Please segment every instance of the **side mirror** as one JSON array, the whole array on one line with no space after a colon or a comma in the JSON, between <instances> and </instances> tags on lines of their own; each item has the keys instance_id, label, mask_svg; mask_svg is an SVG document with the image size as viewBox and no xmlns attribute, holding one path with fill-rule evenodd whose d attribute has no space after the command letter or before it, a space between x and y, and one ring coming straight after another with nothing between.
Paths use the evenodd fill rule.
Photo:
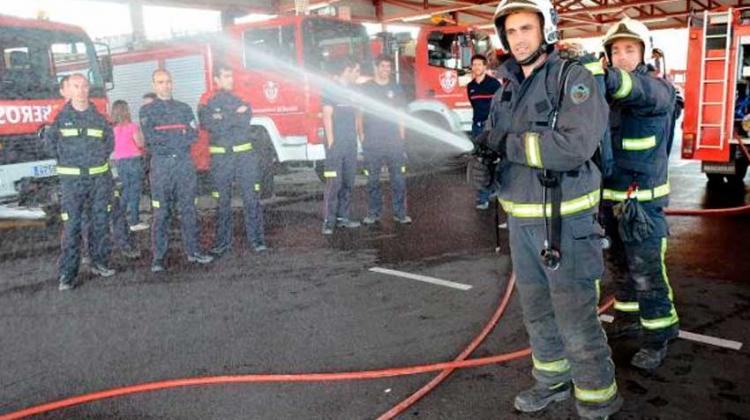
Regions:
<instances>
[{"instance_id":1,"label":"side mirror","mask_svg":"<svg viewBox=\"0 0 750 420\"><path fill-rule=\"evenodd\" d=\"M100 58L100 65L102 73L103 81L109 84L114 83L113 76L113 67L111 59L111 56L107 55Z\"/></svg>"}]
</instances>

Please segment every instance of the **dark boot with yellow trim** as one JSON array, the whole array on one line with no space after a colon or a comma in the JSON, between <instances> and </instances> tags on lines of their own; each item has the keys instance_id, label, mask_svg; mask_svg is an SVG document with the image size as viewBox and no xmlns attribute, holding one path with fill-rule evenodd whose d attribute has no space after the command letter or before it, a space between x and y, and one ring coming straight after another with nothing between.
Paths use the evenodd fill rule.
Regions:
<instances>
[{"instance_id":1,"label":"dark boot with yellow trim","mask_svg":"<svg viewBox=\"0 0 750 420\"><path fill-rule=\"evenodd\" d=\"M526 413L538 412L546 408L549 404L566 400L570 397L572 387L570 382L562 382L551 386L537 382L534 386L521 392L515 397L514 406L516 410Z\"/></svg>"}]
</instances>

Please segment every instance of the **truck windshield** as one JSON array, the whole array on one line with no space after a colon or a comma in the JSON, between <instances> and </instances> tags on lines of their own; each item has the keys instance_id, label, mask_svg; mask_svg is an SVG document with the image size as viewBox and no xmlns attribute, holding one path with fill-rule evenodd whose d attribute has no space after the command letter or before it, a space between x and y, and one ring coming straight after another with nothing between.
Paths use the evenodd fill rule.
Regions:
<instances>
[{"instance_id":1,"label":"truck windshield","mask_svg":"<svg viewBox=\"0 0 750 420\"><path fill-rule=\"evenodd\" d=\"M95 50L91 42L85 35L73 33L27 28L11 28L5 27L0 29L0 99L43 99L59 97L59 81L63 76L74 73L81 73L87 76L91 86L89 94L93 97L103 96L105 92L97 61Z\"/></svg>"},{"instance_id":2,"label":"truck windshield","mask_svg":"<svg viewBox=\"0 0 750 420\"><path fill-rule=\"evenodd\" d=\"M369 49L369 40L365 28L361 25L349 22L326 19L309 19L304 21L303 26L304 52L304 63L306 68L311 70L325 73L330 72L332 63L346 59L351 59L360 64L362 71L366 72L372 67Z\"/></svg>"},{"instance_id":3,"label":"truck windshield","mask_svg":"<svg viewBox=\"0 0 750 420\"><path fill-rule=\"evenodd\" d=\"M486 55L490 52L492 47L489 37L482 33L469 33L467 32L447 33L440 31L432 31L428 37L428 62L430 66L439 67L450 69L467 69L471 67L471 58L473 54L481 54Z\"/></svg>"}]
</instances>

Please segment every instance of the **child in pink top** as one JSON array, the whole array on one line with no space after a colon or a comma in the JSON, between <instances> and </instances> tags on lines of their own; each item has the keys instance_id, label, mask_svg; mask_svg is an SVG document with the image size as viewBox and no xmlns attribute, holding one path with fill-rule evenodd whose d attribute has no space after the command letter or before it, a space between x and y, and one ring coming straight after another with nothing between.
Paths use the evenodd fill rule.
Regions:
<instances>
[{"instance_id":1,"label":"child in pink top","mask_svg":"<svg viewBox=\"0 0 750 420\"><path fill-rule=\"evenodd\" d=\"M113 162L123 189L121 198L126 210L126 217L131 231L147 229L148 225L139 221L139 210L144 172L141 156L144 142L143 137L137 124L132 121L128 103L122 100L116 100L112 106L112 117L114 125L115 143L113 155Z\"/></svg>"}]
</instances>

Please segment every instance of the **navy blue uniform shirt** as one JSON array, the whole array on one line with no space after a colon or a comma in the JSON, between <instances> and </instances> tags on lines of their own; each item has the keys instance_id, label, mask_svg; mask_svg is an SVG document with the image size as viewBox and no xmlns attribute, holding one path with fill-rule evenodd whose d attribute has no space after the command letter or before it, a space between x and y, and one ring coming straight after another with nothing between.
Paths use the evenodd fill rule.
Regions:
<instances>
[{"instance_id":1,"label":"navy blue uniform shirt","mask_svg":"<svg viewBox=\"0 0 750 420\"><path fill-rule=\"evenodd\" d=\"M212 145L227 147L250 142L250 123L252 116L252 111L250 105L244 102L238 97L231 92L220 90L209 99L205 105L200 106L198 112L200 121L202 125L210 134L210 141ZM236 110L244 105L248 108L245 112L239 113Z\"/></svg>"},{"instance_id":2,"label":"navy blue uniform shirt","mask_svg":"<svg viewBox=\"0 0 750 420\"><path fill-rule=\"evenodd\" d=\"M344 150L356 149L356 115L358 110L350 100L343 99L338 96L333 95L329 92L323 90L322 97L322 102L323 106L331 106L333 109L333 130L334 148Z\"/></svg>"},{"instance_id":3,"label":"navy blue uniform shirt","mask_svg":"<svg viewBox=\"0 0 750 420\"><path fill-rule=\"evenodd\" d=\"M473 123L485 122L489 116L491 103L495 93L501 86L500 82L496 79L488 75L485 75L481 83L477 83L474 78L467 86L468 97L472 105L473 111Z\"/></svg>"},{"instance_id":4,"label":"navy blue uniform shirt","mask_svg":"<svg viewBox=\"0 0 750 420\"><path fill-rule=\"evenodd\" d=\"M146 141L146 147L154 156L189 155L190 147L197 139L196 122L192 110L187 104L172 99L168 100L157 99L150 103L140 108L140 125Z\"/></svg>"},{"instance_id":5,"label":"navy blue uniform shirt","mask_svg":"<svg viewBox=\"0 0 750 420\"><path fill-rule=\"evenodd\" d=\"M49 152L56 159L59 166L65 166L81 168L89 168L101 165L107 162L114 147L114 137L111 125L102 114L97 111L93 103L84 111L77 111L69 101L58 114L52 124L45 132L45 141Z\"/></svg>"},{"instance_id":6,"label":"navy blue uniform shirt","mask_svg":"<svg viewBox=\"0 0 750 420\"><path fill-rule=\"evenodd\" d=\"M364 122L363 120L365 138L364 147L368 148L380 146L388 146L392 142L400 139L400 125L398 121L394 121L391 115L389 118L383 118L372 112L372 110L364 109ZM362 85L362 92L367 96L395 110L403 111L405 100L403 91L399 85L393 81L385 85L380 85L373 80Z\"/></svg>"}]
</instances>

